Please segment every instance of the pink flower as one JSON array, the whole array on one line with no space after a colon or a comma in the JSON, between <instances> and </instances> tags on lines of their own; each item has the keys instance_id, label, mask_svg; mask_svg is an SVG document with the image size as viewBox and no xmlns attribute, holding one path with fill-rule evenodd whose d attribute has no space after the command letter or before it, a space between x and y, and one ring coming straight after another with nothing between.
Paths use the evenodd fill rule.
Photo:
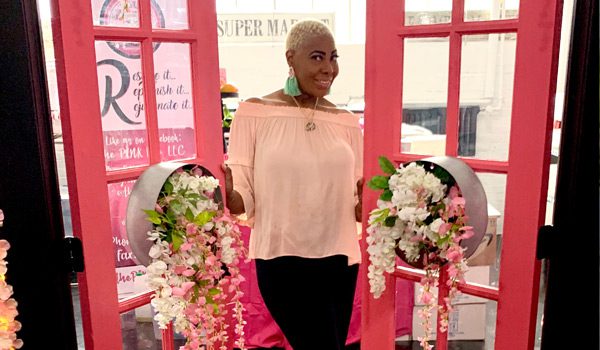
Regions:
<instances>
[{"instance_id":1,"label":"pink flower","mask_svg":"<svg viewBox=\"0 0 600 350\"><path fill-rule=\"evenodd\" d=\"M421 295L421 302L425 304L429 304L432 301L433 297L432 293L424 291Z\"/></svg>"},{"instance_id":2,"label":"pink flower","mask_svg":"<svg viewBox=\"0 0 600 350\"><path fill-rule=\"evenodd\" d=\"M452 279L456 277L459 272L454 265L450 265L448 268L448 276ZM452 283L451 282L450 279L448 282Z\"/></svg>"},{"instance_id":3,"label":"pink flower","mask_svg":"<svg viewBox=\"0 0 600 350\"><path fill-rule=\"evenodd\" d=\"M456 261L461 259L462 257L462 253L459 251L455 249L451 249L453 250L449 250L446 255L446 259L452 262L456 262Z\"/></svg>"},{"instance_id":4,"label":"pink flower","mask_svg":"<svg viewBox=\"0 0 600 350\"><path fill-rule=\"evenodd\" d=\"M232 252L241 257L245 257L246 253L236 221L219 210L214 214L211 209L204 209L211 212L212 219L201 228L188 220L183 213L175 215L173 224L155 228L149 235L154 244L160 251L169 253L154 257L167 266L160 271L148 271L149 284L156 292L153 304L157 312L156 319L162 329L173 319L175 328L186 337L187 343L182 349L196 349L202 346L217 349L229 339L225 317L229 309L234 313L236 322L235 328L239 344L244 344L242 305L239 301L243 294L236 286L243 280L237 267L240 259L229 259L226 265L231 275L223 276L223 254ZM200 167L192 168L180 168L168 180L177 193L167 197L163 192L156 203L156 212L165 214L173 201L177 200L182 208L215 208L213 187L217 180L204 175ZM178 251L173 251L173 242L180 243ZM183 241L172 239L175 235L183 235ZM229 285L233 287L230 293L227 293Z\"/></svg>"},{"instance_id":5,"label":"pink flower","mask_svg":"<svg viewBox=\"0 0 600 350\"><path fill-rule=\"evenodd\" d=\"M215 265L217 258L213 255L209 256L205 259L205 265L208 267ZM215 237L210 237L213 238Z\"/></svg>"},{"instance_id":6,"label":"pink flower","mask_svg":"<svg viewBox=\"0 0 600 350\"><path fill-rule=\"evenodd\" d=\"M452 224L445 222L441 224L438 230L438 234L440 234L440 236L445 236L448 231L449 231L452 226Z\"/></svg>"},{"instance_id":7,"label":"pink flower","mask_svg":"<svg viewBox=\"0 0 600 350\"><path fill-rule=\"evenodd\" d=\"M173 295L183 297L195 284L195 282L184 282L181 287L173 287L172 290Z\"/></svg>"},{"instance_id":8,"label":"pink flower","mask_svg":"<svg viewBox=\"0 0 600 350\"><path fill-rule=\"evenodd\" d=\"M465 199L462 197L456 197L452 199L452 205L456 207L464 207L465 205Z\"/></svg>"},{"instance_id":9,"label":"pink flower","mask_svg":"<svg viewBox=\"0 0 600 350\"><path fill-rule=\"evenodd\" d=\"M423 240L423 236L421 235L416 235L412 237L411 237L409 241L412 242L418 242L422 240Z\"/></svg>"},{"instance_id":10,"label":"pink flower","mask_svg":"<svg viewBox=\"0 0 600 350\"><path fill-rule=\"evenodd\" d=\"M159 213L160 214L164 214L163 208L158 204L155 204L155 211Z\"/></svg>"},{"instance_id":11,"label":"pink flower","mask_svg":"<svg viewBox=\"0 0 600 350\"><path fill-rule=\"evenodd\" d=\"M452 186L449 191L448 196L451 200L452 199L459 196L460 194L460 192L457 186Z\"/></svg>"},{"instance_id":12,"label":"pink flower","mask_svg":"<svg viewBox=\"0 0 600 350\"><path fill-rule=\"evenodd\" d=\"M180 246L180 250L184 252L189 250L194 246L190 243L187 242L185 243Z\"/></svg>"},{"instance_id":13,"label":"pink flower","mask_svg":"<svg viewBox=\"0 0 600 350\"><path fill-rule=\"evenodd\" d=\"M463 226L463 227L459 229L459 231L463 231L462 236L464 236L470 233L473 234L473 227L471 226ZM469 237L465 237L465 238L469 238L472 236L467 236Z\"/></svg>"},{"instance_id":14,"label":"pink flower","mask_svg":"<svg viewBox=\"0 0 600 350\"><path fill-rule=\"evenodd\" d=\"M192 174L196 176L203 176L203 172L201 168L199 167L194 167L192 170Z\"/></svg>"},{"instance_id":15,"label":"pink flower","mask_svg":"<svg viewBox=\"0 0 600 350\"><path fill-rule=\"evenodd\" d=\"M187 269L180 274L187 277L189 277L193 276L196 272L194 269L189 268L190 269Z\"/></svg>"},{"instance_id":16,"label":"pink flower","mask_svg":"<svg viewBox=\"0 0 600 350\"><path fill-rule=\"evenodd\" d=\"M195 233L197 229L197 225L196 225L192 223L188 223L186 226L186 233L189 234L193 234Z\"/></svg>"},{"instance_id":17,"label":"pink flower","mask_svg":"<svg viewBox=\"0 0 600 350\"><path fill-rule=\"evenodd\" d=\"M177 275L181 275L187 268L186 266L182 265L176 265L173 269L173 270Z\"/></svg>"}]
</instances>

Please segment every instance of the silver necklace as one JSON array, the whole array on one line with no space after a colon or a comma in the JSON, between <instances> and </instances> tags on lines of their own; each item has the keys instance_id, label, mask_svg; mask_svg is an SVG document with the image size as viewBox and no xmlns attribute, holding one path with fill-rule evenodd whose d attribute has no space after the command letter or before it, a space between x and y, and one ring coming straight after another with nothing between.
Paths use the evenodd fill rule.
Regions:
<instances>
[{"instance_id":1,"label":"silver necklace","mask_svg":"<svg viewBox=\"0 0 600 350\"><path fill-rule=\"evenodd\" d=\"M314 130L316 129L316 125L313 120L316 109L318 104L319 98L317 97L315 101L315 104L307 118L308 120L306 124L305 125L305 131L309 132ZM304 113L302 110L302 108L299 103L294 96L291 96L294 101L296 104L300 112L304 115Z\"/></svg>"}]
</instances>

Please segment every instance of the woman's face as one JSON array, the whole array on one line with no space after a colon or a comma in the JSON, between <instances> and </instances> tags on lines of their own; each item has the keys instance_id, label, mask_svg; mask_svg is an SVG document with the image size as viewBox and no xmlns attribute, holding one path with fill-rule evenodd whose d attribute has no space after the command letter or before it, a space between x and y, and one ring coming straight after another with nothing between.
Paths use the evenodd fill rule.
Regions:
<instances>
[{"instance_id":1,"label":"woman's face","mask_svg":"<svg viewBox=\"0 0 600 350\"><path fill-rule=\"evenodd\" d=\"M332 37L328 35L320 35L307 38L297 50L289 50L286 55L289 63L293 67L301 90L305 93L317 97L322 97L327 95L333 81L339 73L339 69L337 61L337 51Z\"/></svg>"}]
</instances>

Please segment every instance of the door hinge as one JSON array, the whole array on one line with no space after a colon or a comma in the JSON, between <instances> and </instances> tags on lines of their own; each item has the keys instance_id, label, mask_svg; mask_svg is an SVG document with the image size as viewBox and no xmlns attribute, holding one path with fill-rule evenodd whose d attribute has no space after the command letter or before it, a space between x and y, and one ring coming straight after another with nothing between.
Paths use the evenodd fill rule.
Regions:
<instances>
[{"instance_id":1,"label":"door hinge","mask_svg":"<svg viewBox=\"0 0 600 350\"><path fill-rule=\"evenodd\" d=\"M83 272L84 270L83 250L82 243L80 239L76 237L65 237L63 240L63 257L65 269L69 272Z\"/></svg>"},{"instance_id":2,"label":"door hinge","mask_svg":"<svg viewBox=\"0 0 600 350\"><path fill-rule=\"evenodd\" d=\"M539 260L551 258L553 257L555 249L555 245L556 239L559 235L558 229L551 225L546 225L539 228L538 233L537 241L536 258Z\"/></svg>"}]
</instances>

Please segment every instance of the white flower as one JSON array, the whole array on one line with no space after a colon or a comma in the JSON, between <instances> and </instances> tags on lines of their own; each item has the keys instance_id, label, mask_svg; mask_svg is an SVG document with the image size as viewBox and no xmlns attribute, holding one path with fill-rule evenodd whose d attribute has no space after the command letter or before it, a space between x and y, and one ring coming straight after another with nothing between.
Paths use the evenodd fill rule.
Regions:
<instances>
[{"instance_id":1,"label":"white flower","mask_svg":"<svg viewBox=\"0 0 600 350\"><path fill-rule=\"evenodd\" d=\"M401 209L398 213L398 218L403 221L408 222L424 221L430 214L425 208L406 207Z\"/></svg>"},{"instance_id":2,"label":"white flower","mask_svg":"<svg viewBox=\"0 0 600 350\"><path fill-rule=\"evenodd\" d=\"M234 239L230 237L224 237L221 242L222 246L222 258L223 263L228 264L232 263L234 259L235 259L237 255L234 249L231 248L231 245L234 241Z\"/></svg>"},{"instance_id":3,"label":"white flower","mask_svg":"<svg viewBox=\"0 0 600 350\"><path fill-rule=\"evenodd\" d=\"M208 325L218 327L222 317L201 306L208 300L200 296L207 295L220 287L222 280L228 278L240 278L237 262L240 254L244 252L239 230L221 210L213 198L214 192L219 183L215 178L208 176L199 176L187 171L171 174L168 180L174 189L167 196L163 194L157 202L176 216L176 220L161 216L162 224L148 233L148 239L153 242L149 252L152 262L147 269L147 284L155 292L151 303L156 312L155 318L160 328L164 328L172 321L176 331L185 334L204 334L203 342L208 346L217 340L226 338L227 334L215 328L210 330L200 329ZM233 285L234 289L224 290L218 293L233 293L227 298L219 299L215 297L212 306L224 307L222 300L231 300L238 306L241 292ZM231 276L214 276L214 268L218 268L222 264L228 267ZM239 317L237 326L243 327L244 322L239 307L235 306ZM197 307L196 318L188 316L189 307ZM202 226L192 231L190 224L198 225L197 220L204 220ZM237 333L243 343L242 333ZM204 264L211 258L211 264ZM190 210L195 219L190 218ZM209 283L197 283L201 281Z\"/></svg>"},{"instance_id":4,"label":"white flower","mask_svg":"<svg viewBox=\"0 0 600 350\"><path fill-rule=\"evenodd\" d=\"M377 208L371 212L368 223L366 240L370 263L368 270L368 275L372 293L376 299L385 291L385 272L392 273L395 268L395 248L401 250L408 262L416 262L422 254L423 245L435 244L440 240L439 229L445 222L434 209L437 203L443 202L447 208L450 200L446 197L447 187L433 173L426 170L425 166L412 162L401 166L389 177L388 187L392 194L390 201L377 200ZM425 223L432 214L434 219L429 223ZM443 251L446 247L439 247L443 250L438 254L444 255Z\"/></svg>"},{"instance_id":5,"label":"white flower","mask_svg":"<svg viewBox=\"0 0 600 350\"><path fill-rule=\"evenodd\" d=\"M418 202L418 197L416 192L406 186L402 186L397 189L393 191L392 202L395 207L399 208L407 206L416 206Z\"/></svg>"},{"instance_id":6,"label":"white flower","mask_svg":"<svg viewBox=\"0 0 600 350\"><path fill-rule=\"evenodd\" d=\"M166 271L168 266L165 262L158 260L156 260L147 267L147 272L154 275L161 275Z\"/></svg>"},{"instance_id":7,"label":"white flower","mask_svg":"<svg viewBox=\"0 0 600 350\"><path fill-rule=\"evenodd\" d=\"M160 257L162 253L162 250L160 246L158 245L154 245L150 247L149 256L154 259L156 259Z\"/></svg>"},{"instance_id":8,"label":"white flower","mask_svg":"<svg viewBox=\"0 0 600 350\"><path fill-rule=\"evenodd\" d=\"M208 192L213 192L219 185L219 180L213 177L206 177L206 176L200 178L202 190Z\"/></svg>"}]
</instances>

